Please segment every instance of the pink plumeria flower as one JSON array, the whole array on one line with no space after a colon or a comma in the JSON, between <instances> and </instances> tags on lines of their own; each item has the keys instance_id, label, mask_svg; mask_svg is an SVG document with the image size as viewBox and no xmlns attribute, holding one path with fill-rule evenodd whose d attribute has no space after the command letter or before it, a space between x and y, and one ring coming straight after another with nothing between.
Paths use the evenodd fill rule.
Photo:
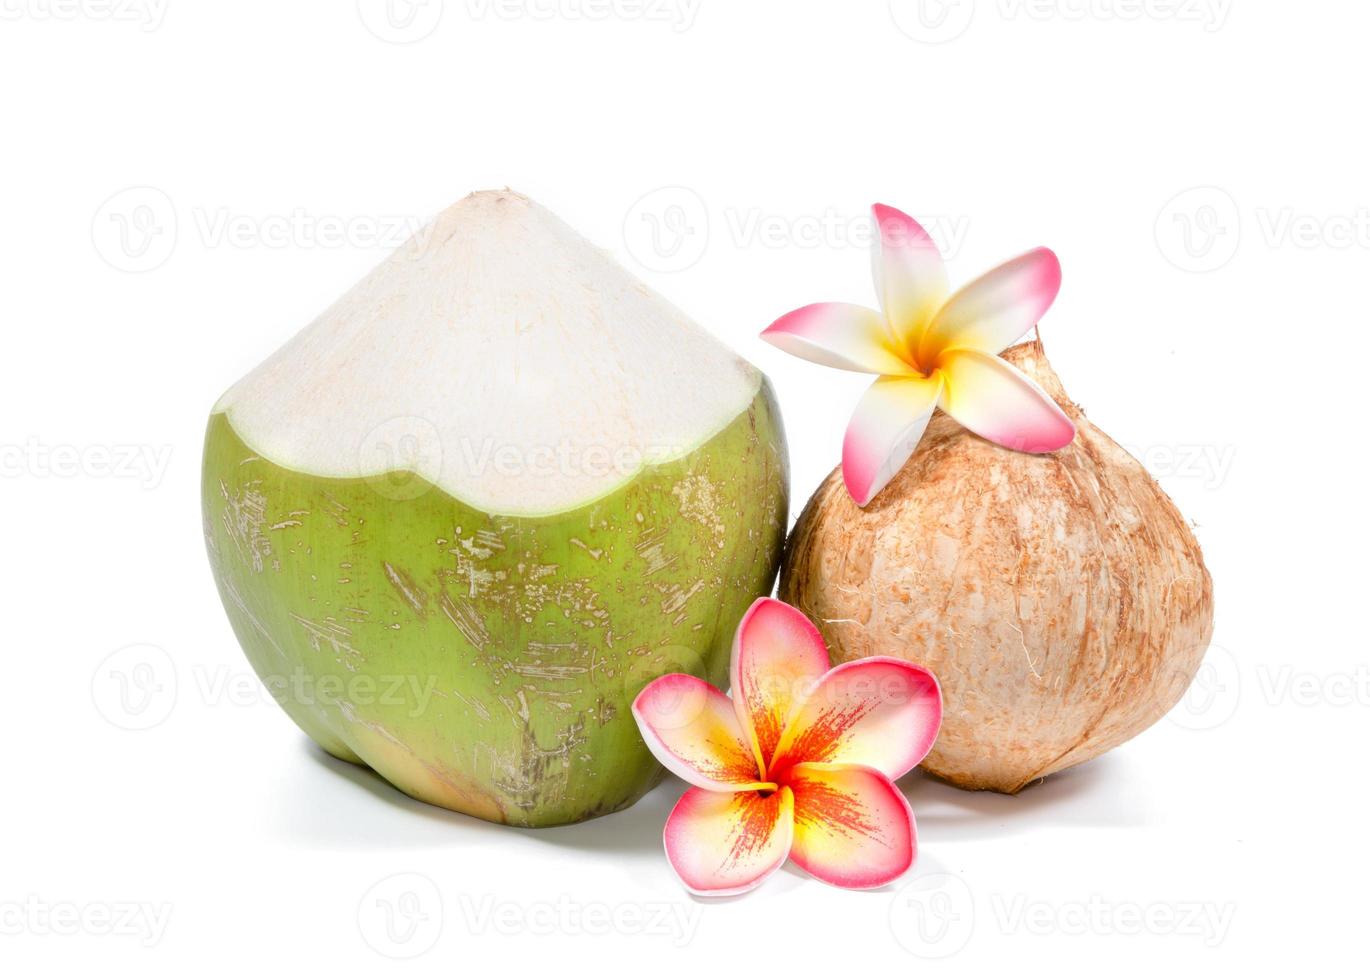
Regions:
<instances>
[{"instance_id":1,"label":"pink plumeria flower","mask_svg":"<svg viewBox=\"0 0 1370 980\"><path fill-rule=\"evenodd\" d=\"M859 402L845 435L842 460L844 482L853 499L864 508L902 468L918 444L935 409L940 408L973 433L1007 448L1032 453L1052 452L1072 442L1074 423L1036 383L997 355L1031 330L1059 293L1062 272L1056 255L1041 247L1001 265L951 295L941 254L927 232L907 214L879 203L872 208L880 235L875 239L873 259L876 288L882 312L847 303L818 303L782 316L760 336L785 351L826 366L880 375Z\"/></svg>"},{"instance_id":2,"label":"pink plumeria flower","mask_svg":"<svg viewBox=\"0 0 1370 980\"><path fill-rule=\"evenodd\" d=\"M894 782L926 757L941 725L942 703L938 683L929 671L896 658L875 657L831 667L826 646L813 624L796 608L766 597L755 602L737 628L731 660L732 699L703 680L684 674L665 675L649 684L634 701L632 710L648 747L663 765L692 785L669 815L664 834L667 858L687 890L705 896L735 895L753 889L790 859L814 877L845 888L874 888L900 877L916 857L916 828L911 808Z\"/></svg>"}]
</instances>

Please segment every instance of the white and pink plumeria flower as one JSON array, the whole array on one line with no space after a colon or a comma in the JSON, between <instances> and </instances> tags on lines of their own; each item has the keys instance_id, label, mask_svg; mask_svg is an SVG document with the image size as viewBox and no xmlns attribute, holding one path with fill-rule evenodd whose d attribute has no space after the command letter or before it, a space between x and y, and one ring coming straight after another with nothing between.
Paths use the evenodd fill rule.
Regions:
<instances>
[{"instance_id":1,"label":"white and pink plumeria flower","mask_svg":"<svg viewBox=\"0 0 1370 980\"><path fill-rule=\"evenodd\" d=\"M827 649L817 629L797 608L764 597L755 602L737 628L731 660L731 699L702 679L682 674L665 675L646 685L631 707L647 746L665 767L692 785L669 815L664 835L667 858L687 890L704 896L734 895L753 889L788 860L825 882L848 888L875 888L901 876L916 857L916 826L910 806L893 781L913 769L930 751L941 724L942 702L937 680L926 669L895 658L873 657L831 667Z\"/></svg>"},{"instance_id":2,"label":"white and pink plumeria flower","mask_svg":"<svg viewBox=\"0 0 1370 980\"><path fill-rule=\"evenodd\" d=\"M858 404L845 435L842 459L843 481L854 500L864 508L899 471L915 450L934 411L939 408L971 432L1009 449L1032 453L1048 453L1071 443L1076 431L1071 420L1035 382L997 355L1030 331L1056 298L1062 280L1059 259L1047 248L1038 248L1001 265L951 295L941 253L926 231L907 214L878 203L872 208L879 235L875 236L873 262L880 311L848 303L818 303L798 309L777 320L760 336L782 350L826 366L879 375Z\"/></svg>"}]
</instances>

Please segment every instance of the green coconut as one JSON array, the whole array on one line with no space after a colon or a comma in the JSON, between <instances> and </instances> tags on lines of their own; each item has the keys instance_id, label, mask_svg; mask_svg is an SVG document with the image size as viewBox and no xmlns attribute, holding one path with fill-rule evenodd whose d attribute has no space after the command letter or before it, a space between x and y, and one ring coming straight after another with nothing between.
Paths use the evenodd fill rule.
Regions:
<instances>
[{"instance_id":1,"label":"green coconut","mask_svg":"<svg viewBox=\"0 0 1370 980\"><path fill-rule=\"evenodd\" d=\"M204 527L213 572L233 629L255 671L295 723L332 756L369 767L412 797L492 821L536 827L578 821L631 805L661 776L628 710L639 689L664 672L688 672L725 687L732 632L753 599L773 587L788 512L786 447L774 396L764 377L547 211L512 191L475 193L445 212L222 398L209 420L204 457Z\"/></svg>"}]
</instances>

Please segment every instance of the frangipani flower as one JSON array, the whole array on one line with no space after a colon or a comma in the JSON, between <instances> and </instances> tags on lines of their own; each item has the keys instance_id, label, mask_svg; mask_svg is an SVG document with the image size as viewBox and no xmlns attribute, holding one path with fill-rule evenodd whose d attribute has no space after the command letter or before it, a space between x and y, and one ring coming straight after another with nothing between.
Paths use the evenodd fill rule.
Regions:
<instances>
[{"instance_id":1,"label":"frangipani flower","mask_svg":"<svg viewBox=\"0 0 1370 980\"><path fill-rule=\"evenodd\" d=\"M949 296L944 261L931 237L915 220L895 209L878 203L872 208L879 233L873 251L874 274L881 312L848 303L817 303L789 313L764 330L762 338L785 351L826 366L879 375L858 405L844 437L842 464L844 482L853 499L863 508L902 468L918 444L935 409L940 408L973 433L1007 448L1032 453L1048 453L1069 444L1076 434L1072 422L1036 383L997 355L1030 331L1056 298L1062 280L1058 258L1047 248L1037 248L996 268Z\"/></svg>"},{"instance_id":2,"label":"frangipani flower","mask_svg":"<svg viewBox=\"0 0 1370 980\"><path fill-rule=\"evenodd\" d=\"M940 727L942 707L939 685L929 671L898 659L878 657L832 666L820 633L800 611L775 599L756 600L737 628L731 660L732 699L701 679L681 674L666 675L647 685L631 708L648 747L662 764L692 785L669 816L663 837L668 860L686 888L699 895L734 895L756 887L789 859L820 880L848 888L875 888L904 874L916 857L916 828L910 805L893 781L915 767L928 753Z\"/></svg>"}]
</instances>

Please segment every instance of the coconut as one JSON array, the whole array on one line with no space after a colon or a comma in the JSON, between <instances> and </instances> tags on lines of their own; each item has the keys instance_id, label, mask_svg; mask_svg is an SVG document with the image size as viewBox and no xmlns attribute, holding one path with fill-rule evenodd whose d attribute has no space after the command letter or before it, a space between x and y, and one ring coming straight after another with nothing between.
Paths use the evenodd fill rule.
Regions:
<instances>
[{"instance_id":1,"label":"coconut","mask_svg":"<svg viewBox=\"0 0 1370 980\"><path fill-rule=\"evenodd\" d=\"M809 501L791 537L781 575L780 597L813 618L838 662L876 655L900 657L930 667L941 683L945 704L941 734L923 765L926 770L961 787L1014 793L1036 779L1096 757L1145 730L1178 702L1197 670L1214 628L1212 587L1198 544L1178 510L1142 466L1103 433L1068 399L1037 340L1005 351L1004 357L1032 377L1063 408L1079 430L1071 446L1039 457L1003 449L970 433L938 412L908 464L864 510L854 503L835 470Z\"/></svg>"},{"instance_id":2,"label":"coconut","mask_svg":"<svg viewBox=\"0 0 1370 980\"><path fill-rule=\"evenodd\" d=\"M274 355L231 388L212 410L204 454L204 527L213 570L230 622L251 664L295 723L333 756L367 766L418 800L519 826L577 821L627 806L652 786L661 772L639 737L629 706L642 687L663 673L684 671L723 684L734 629L752 600L773 587L787 516L787 458L775 397L763 376L542 207L511 191L475 193L443 213Z\"/></svg>"}]
</instances>

